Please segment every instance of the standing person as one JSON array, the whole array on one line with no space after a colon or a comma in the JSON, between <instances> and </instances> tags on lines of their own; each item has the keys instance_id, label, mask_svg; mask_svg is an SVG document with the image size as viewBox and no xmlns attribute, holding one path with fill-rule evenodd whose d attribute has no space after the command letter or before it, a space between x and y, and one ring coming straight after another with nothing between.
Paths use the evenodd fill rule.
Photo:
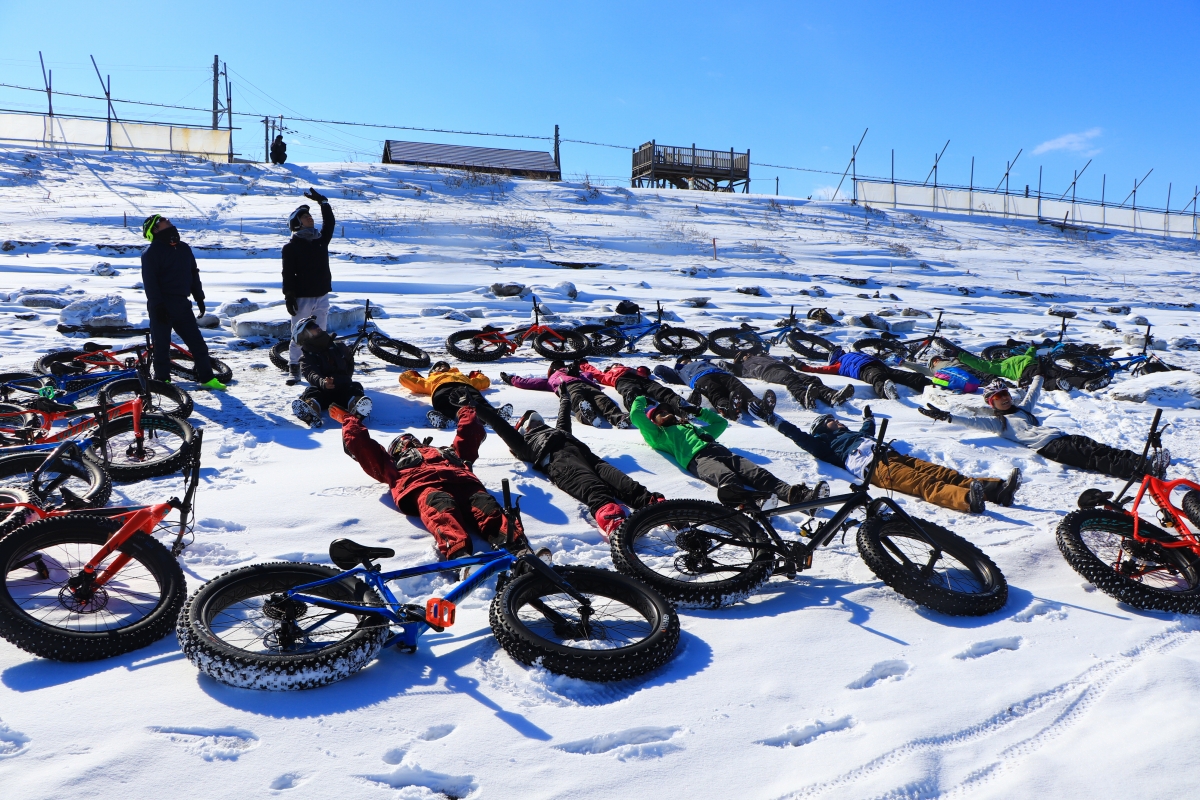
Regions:
<instances>
[{"instance_id":1,"label":"standing person","mask_svg":"<svg viewBox=\"0 0 1200 800\"><path fill-rule=\"evenodd\" d=\"M708 399L716 410L728 420L736 421L743 413L765 401L773 410L776 396L772 390L767 390L762 401L743 383L720 364L708 357L695 359L685 356L678 359L674 369L661 365L655 368L654 374L669 382L689 385L693 390L687 401L698 406L702 397Z\"/></svg>"},{"instance_id":2,"label":"standing person","mask_svg":"<svg viewBox=\"0 0 1200 800\"><path fill-rule=\"evenodd\" d=\"M171 330L179 335L193 356L196 381L205 389L226 390L226 386L214 377L207 345L197 325L197 318L205 313L204 293L196 260L188 244L180 240L179 232L170 220L156 213L145 220L142 227L143 235L151 243L141 254L141 274L146 298L153 352L154 379L170 383ZM193 317L189 295L195 299L200 313Z\"/></svg>"},{"instance_id":3,"label":"standing person","mask_svg":"<svg viewBox=\"0 0 1200 800\"><path fill-rule=\"evenodd\" d=\"M730 362L719 362L732 374L740 378L752 378L785 386L793 398L806 408L815 408L818 401L822 401L831 406L841 405L854 396L854 388L850 383L838 390L825 386L818 378L796 371L787 363L770 355L745 351L740 353Z\"/></svg>"},{"instance_id":4,"label":"standing person","mask_svg":"<svg viewBox=\"0 0 1200 800\"><path fill-rule=\"evenodd\" d=\"M288 224L293 237L282 248L282 288L293 331L299 321L311 316L316 318L318 326L323 330L328 329L329 293L332 289L328 247L335 231L335 217L327 198L311 187L303 196L320 204L322 219L321 229L316 229L309 205L301 205L289 216ZM289 352L289 371L288 386L299 382L301 348L293 342Z\"/></svg>"},{"instance_id":5,"label":"standing person","mask_svg":"<svg viewBox=\"0 0 1200 800\"><path fill-rule=\"evenodd\" d=\"M272 163L278 165L284 164L287 160L287 151L286 144L283 139L282 134L278 134L274 140L270 148L270 158Z\"/></svg>"},{"instance_id":6,"label":"standing person","mask_svg":"<svg viewBox=\"0 0 1200 800\"><path fill-rule=\"evenodd\" d=\"M727 505L738 506L748 501L752 495L744 488L747 484L760 491L769 491L784 503L799 502L808 498L810 491L804 483L790 485L715 441L729 423L711 409L701 409L696 418L702 425L684 421L664 406L651 406L647 397L638 397L630 409L630 420L651 447L672 456L678 465L699 479L717 488L718 501Z\"/></svg>"},{"instance_id":7,"label":"standing person","mask_svg":"<svg viewBox=\"0 0 1200 800\"><path fill-rule=\"evenodd\" d=\"M1143 469L1141 453L1112 447L1085 436L1068 434L1060 429L1043 425L1034 413L1044 380L1040 374L1034 378L1019 402L1013 398L1008 387L1001 381L994 381L985 388L984 397L992 412L976 415L970 410L953 415L930 404L917 411L936 420L950 422L990 432L1034 450L1044 458L1072 467L1104 474L1123 480L1149 475L1163 479L1170 462L1170 452L1167 448L1156 449Z\"/></svg>"},{"instance_id":8,"label":"standing person","mask_svg":"<svg viewBox=\"0 0 1200 800\"><path fill-rule=\"evenodd\" d=\"M618 363L612 363L604 371L583 360L581 364L581 373L599 384L614 387L621 397L624 408L628 411L638 396L646 396L655 403L663 405L680 417L694 415L700 410L672 390L652 379L650 369L644 365L634 368Z\"/></svg>"},{"instance_id":9,"label":"standing person","mask_svg":"<svg viewBox=\"0 0 1200 800\"><path fill-rule=\"evenodd\" d=\"M861 352L846 352L836 346L831 353L827 366L813 366L794 358L790 363L805 373L834 374L871 384L878 398L898 399L899 395L896 384L901 384L919 393L932 383L929 378L916 372L892 368L876 357Z\"/></svg>"},{"instance_id":10,"label":"standing person","mask_svg":"<svg viewBox=\"0 0 1200 800\"><path fill-rule=\"evenodd\" d=\"M422 377L416 370L408 370L399 376L399 384L417 394L430 395L433 409L427 413L427 419L431 427L443 430L457 415L460 407L488 405L480 392L491 385L491 380L479 370L473 370L466 375L443 360L432 364L426 377ZM511 404L506 404L498 410L504 419L510 418L513 410Z\"/></svg>"},{"instance_id":11,"label":"standing person","mask_svg":"<svg viewBox=\"0 0 1200 800\"><path fill-rule=\"evenodd\" d=\"M968 513L983 513L987 501L1010 507L1020 480L1020 472L1014 468L1007 480L991 478L971 478L952 469L899 453L886 444L887 456L879 462L871 478L871 483L881 488L915 496L938 506ZM875 421L869 405L862 411L863 423L858 431L853 431L829 414L820 415L813 422L808 433L776 414L766 414L761 418L805 451L819 460L844 469L860 482L875 455Z\"/></svg>"},{"instance_id":12,"label":"standing person","mask_svg":"<svg viewBox=\"0 0 1200 800\"><path fill-rule=\"evenodd\" d=\"M548 426L540 414L532 410L526 411L515 428L484 402L475 408L481 419L492 427L518 459L529 463L546 474L554 485L588 507L604 539L608 539L627 517L626 506L638 509L663 500L663 496L648 489L592 452L588 446L571 434L571 399L563 393L559 398L559 411L555 427Z\"/></svg>"},{"instance_id":13,"label":"standing person","mask_svg":"<svg viewBox=\"0 0 1200 800\"><path fill-rule=\"evenodd\" d=\"M598 413L615 428L626 429L630 427L628 416L595 384L590 376L581 372L581 364L577 362L567 365L556 359L550 364L546 378L537 377L515 376L501 371L500 377L503 382L516 388L538 391L552 391L559 396L568 396L575 416L583 425L599 425Z\"/></svg>"},{"instance_id":14,"label":"standing person","mask_svg":"<svg viewBox=\"0 0 1200 800\"><path fill-rule=\"evenodd\" d=\"M311 427L321 427L322 415L327 408L335 419L339 419L339 411L349 411L365 418L371 412L372 404L361 384L353 380L354 362L350 348L319 327L315 317L311 316L298 322L293 335L293 343L303 349L299 368L310 387L292 404L293 413Z\"/></svg>"}]
</instances>

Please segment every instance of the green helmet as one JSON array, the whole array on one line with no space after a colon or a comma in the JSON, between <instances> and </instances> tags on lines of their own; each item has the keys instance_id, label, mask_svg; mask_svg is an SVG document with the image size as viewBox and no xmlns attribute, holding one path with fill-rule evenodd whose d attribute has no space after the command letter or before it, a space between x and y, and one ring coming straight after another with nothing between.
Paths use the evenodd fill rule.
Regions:
<instances>
[{"instance_id":1,"label":"green helmet","mask_svg":"<svg viewBox=\"0 0 1200 800\"><path fill-rule=\"evenodd\" d=\"M149 241L153 241L154 228L159 220L162 218L160 214L153 214L145 219L142 226L142 231L143 237Z\"/></svg>"}]
</instances>

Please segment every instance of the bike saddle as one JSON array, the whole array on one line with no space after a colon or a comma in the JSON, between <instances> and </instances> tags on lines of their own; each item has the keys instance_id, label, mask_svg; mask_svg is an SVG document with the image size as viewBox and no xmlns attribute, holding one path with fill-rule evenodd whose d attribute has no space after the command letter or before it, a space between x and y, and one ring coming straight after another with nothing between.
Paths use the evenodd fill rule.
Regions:
<instances>
[{"instance_id":1,"label":"bike saddle","mask_svg":"<svg viewBox=\"0 0 1200 800\"><path fill-rule=\"evenodd\" d=\"M396 552L391 548L373 547L360 544L348 539L341 538L333 541L329 547L329 555L334 564L341 569L349 570L376 559L393 558Z\"/></svg>"},{"instance_id":2,"label":"bike saddle","mask_svg":"<svg viewBox=\"0 0 1200 800\"><path fill-rule=\"evenodd\" d=\"M741 323L741 329L745 330L754 331L760 330L757 326L752 326L747 323Z\"/></svg>"},{"instance_id":3,"label":"bike saddle","mask_svg":"<svg viewBox=\"0 0 1200 800\"><path fill-rule=\"evenodd\" d=\"M1077 501L1078 507L1082 509L1089 509L1105 503L1112 499L1113 495L1113 491L1104 491L1094 488L1090 488L1081 493Z\"/></svg>"},{"instance_id":4,"label":"bike saddle","mask_svg":"<svg viewBox=\"0 0 1200 800\"><path fill-rule=\"evenodd\" d=\"M481 331L486 333L489 332L494 332L502 330L500 328L489 324L485 324L481 330Z\"/></svg>"},{"instance_id":5,"label":"bike saddle","mask_svg":"<svg viewBox=\"0 0 1200 800\"><path fill-rule=\"evenodd\" d=\"M90 353L104 351L111 349L111 346L106 344L93 342L84 342L82 349L84 353Z\"/></svg>"},{"instance_id":6,"label":"bike saddle","mask_svg":"<svg viewBox=\"0 0 1200 800\"><path fill-rule=\"evenodd\" d=\"M726 485L718 488L717 496L720 503L727 506L738 508L745 506L751 506L755 508L761 508L763 503L772 496L772 492L750 490L739 486Z\"/></svg>"}]
</instances>

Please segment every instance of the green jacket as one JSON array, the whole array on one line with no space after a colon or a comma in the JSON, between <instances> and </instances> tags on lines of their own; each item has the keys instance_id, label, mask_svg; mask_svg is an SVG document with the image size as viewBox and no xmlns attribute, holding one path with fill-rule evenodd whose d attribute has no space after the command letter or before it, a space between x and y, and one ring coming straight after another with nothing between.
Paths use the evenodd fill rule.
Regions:
<instances>
[{"instance_id":1,"label":"green jacket","mask_svg":"<svg viewBox=\"0 0 1200 800\"><path fill-rule=\"evenodd\" d=\"M965 366L974 370L1002 377L1015 383L1019 383L1024 372L1036 361L1035 348L1030 347L1023 355L1015 356L999 361L987 361L971 354L962 352L957 355L957 359Z\"/></svg>"},{"instance_id":2,"label":"green jacket","mask_svg":"<svg viewBox=\"0 0 1200 800\"><path fill-rule=\"evenodd\" d=\"M726 429L728 422L713 410L705 408L700 410L697 418L706 424L700 427L688 422L662 427L651 422L645 413L650 401L644 396L638 396L630 407L630 421L641 433L646 442L654 449L670 454L682 468L687 469L697 453L709 445Z\"/></svg>"}]
</instances>

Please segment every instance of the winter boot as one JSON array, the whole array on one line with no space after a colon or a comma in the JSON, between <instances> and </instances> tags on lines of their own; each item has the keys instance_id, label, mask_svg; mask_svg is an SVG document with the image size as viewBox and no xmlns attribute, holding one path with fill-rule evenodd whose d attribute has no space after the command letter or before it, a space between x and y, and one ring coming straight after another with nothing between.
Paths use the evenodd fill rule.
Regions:
<instances>
[{"instance_id":1,"label":"winter boot","mask_svg":"<svg viewBox=\"0 0 1200 800\"><path fill-rule=\"evenodd\" d=\"M624 430L632 428L628 414L623 414L617 421L615 428Z\"/></svg>"},{"instance_id":2,"label":"winter boot","mask_svg":"<svg viewBox=\"0 0 1200 800\"><path fill-rule=\"evenodd\" d=\"M796 398L804 408L810 410L816 408L818 392L818 387L814 384L806 387L802 395Z\"/></svg>"},{"instance_id":3,"label":"winter boot","mask_svg":"<svg viewBox=\"0 0 1200 800\"><path fill-rule=\"evenodd\" d=\"M440 412L436 410L430 410L426 416L429 426L439 430L444 429L448 426L449 422L448 418Z\"/></svg>"},{"instance_id":4,"label":"winter boot","mask_svg":"<svg viewBox=\"0 0 1200 800\"><path fill-rule=\"evenodd\" d=\"M581 401L576 411L576 417L582 425L597 425L597 418L595 412L591 404L587 401Z\"/></svg>"},{"instance_id":5,"label":"winter boot","mask_svg":"<svg viewBox=\"0 0 1200 800\"><path fill-rule=\"evenodd\" d=\"M776 494L783 503L790 504L803 502L808 498L810 491L809 487L803 483L798 483L790 486L787 492L781 495Z\"/></svg>"},{"instance_id":6,"label":"winter boot","mask_svg":"<svg viewBox=\"0 0 1200 800\"><path fill-rule=\"evenodd\" d=\"M200 385L201 388L217 391L223 391L227 390L227 385L223 383L215 377Z\"/></svg>"},{"instance_id":7,"label":"winter boot","mask_svg":"<svg viewBox=\"0 0 1200 800\"><path fill-rule=\"evenodd\" d=\"M506 403L500 407L497 411L498 416L506 421L511 421L514 410L512 403Z\"/></svg>"},{"instance_id":8,"label":"winter boot","mask_svg":"<svg viewBox=\"0 0 1200 800\"><path fill-rule=\"evenodd\" d=\"M1014 468L1009 477L1004 483L997 494L996 504L1006 507L1010 507L1014 501L1015 494L1020 484L1021 476L1020 469Z\"/></svg>"},{"instance_id":9,"label":"winter boot","mask_svg":"<svg viewBox=\"0 0 1200 800\"><path fill-rule=\"evenodd\" d=\"M776 406L777 398L776 393L772 390L768 389L764 393L760 402L756 404L760 407L761 413L755 415L761 418L769 417L773 413Z\"/></svg>"},{"instance_id":10,"label":"winter boot","mask_svg":"<svg viewBox=\"0 0 1200 800\"><path fill-rule=\"evenodd\" d=\"M289 376L286 381L286 385L291 386L295 385L301 380L300 368L299 364L289 364Z\"/></svg>"},{"instance_id":11,"label":"winter boot","mask_svg":"<svg viewBox=\"0 0 1200 800\"><path fill-rule=\"evenodd\" d=\"M605 541L609 541L612 535L626 518L625 510L618 504L610 501L595 512L595 520Z\"/></svg>"},{"instance_id":12,"label":"winter boot","mask_svg":"<svg viewBox=\"0 0 1200 800\"><path fill-rule=\"evenodd\" d=\"M349 412L358 416L363 419L369 416L373 408L373 401L368 397L364 395L360 395L351 399L348 408Z\"/></svg>"},{"instance_id":13,"label":"winter boot","mask_svg":"<svg viewBox=\"0 0 1200 800\"><path fill-rule=\"evenodd\" d=\"M972 480L969 485L967 500L969 507L969 513L976 514L982 514L985 509L985 490L982 482L976 480Z\"/></svg>"},{"instance_id":14,"label":"winter boot","mask_svg":"<svg viewBox=\"0 0 1200 800\"><path fill-rule=\"evenodd\" d=\"M310 399L298 398L292 402L292 411L295 416L311 428L317 428L322 426L322 412L318 403L314 400Z\"/></svg>"},{"instance_id":15,"label":"winter boot","mask_svg":"<svg viewBox=\"0 0 1200 800\"><path fill-rule=\"evenodd\" d=\"M900 396L896 384L890 379L885 381L882 388L884 397L893 400L898 400Z\"/></svg>"},{"instance_id":16,"label":"winter boot","mask_svg":"<svg viewBox=\"0 0 1200 800\"><path fill-rule=\"evenodd\" d=\"M831 406L837 406L843 404L854 396L855 390L853 386L848 384L836 392L832 394L828 401Z\"/></svg>"},{"instance_id":17,"label":"winter boot","mask_svg":"<svg viewBox=\"0 0 1200 800\"><path fill-rule=\"evenodd\" d=\"M773 412L766 411L764 403L756 403L749 408L750 412L753 416L766 422L769 424L773 424L772 422Z\"/></svg>"}]
</instances>

